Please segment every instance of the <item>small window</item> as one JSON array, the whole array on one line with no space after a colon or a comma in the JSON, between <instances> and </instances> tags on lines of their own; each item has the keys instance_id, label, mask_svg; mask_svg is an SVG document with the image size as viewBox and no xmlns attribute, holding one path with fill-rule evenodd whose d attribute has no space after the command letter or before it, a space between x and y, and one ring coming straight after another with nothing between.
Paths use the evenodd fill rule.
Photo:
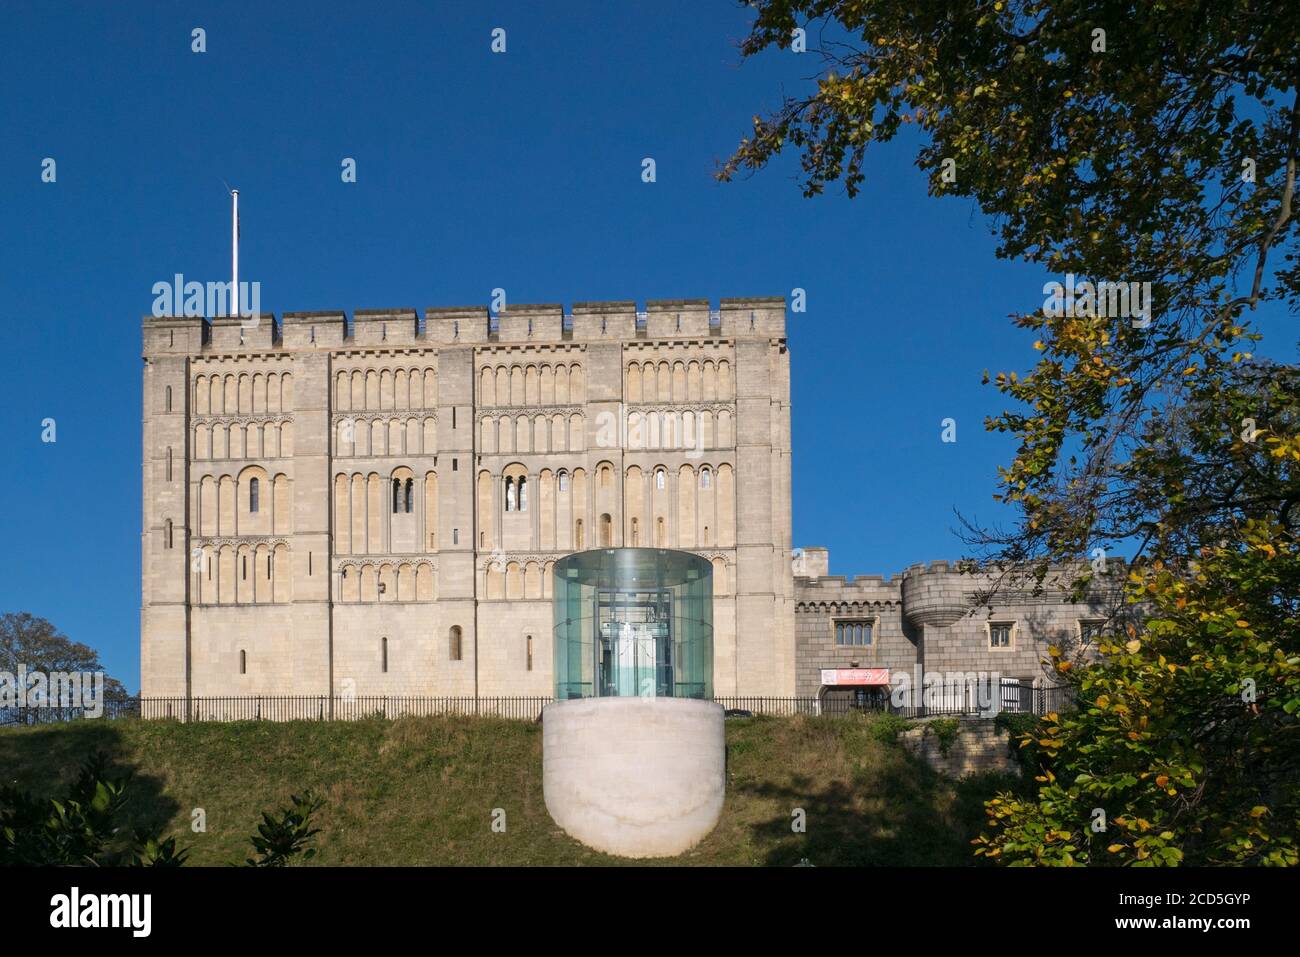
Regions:
<instances>
[{"instance_id":1,"label":"small window","mask_svg":"<svg viewBox=\"0 0 1300 957\"><path fill-rule=\"evenodd\" d=\"M1095 643L1105 632L1107 623L1103 620L1097 620L1079 619L1079 637L1081 642L1086 643Z\"/></svg>"},{"instance_id":2,"label":"small window","mask_svg":"<svg viewBox=\"0 0 1300 957\"><path fill-rule=\"evenodd\" d=\"M173 523L169 518L165 524L165 547L170 550L173 546Z\"/></svg>"},{"instance_id":3,"label":"small window","mask_svg":"<svg viewBox=\"0 0 1300 957\"><path fill-rule=\"evenodd\" d=\"M239 672L242 676L247 673L247 669L246 650L240 650L239 657Z\"/></svg>"},{"instance_id":4,"label":"small window","mask_svg":"<svg viewBox=\"0 0 1300 957\"><path fill-rule=\"evenodd\" d=\"M453 528L453 532L452 541L453 545L458 544L458 528Z\"/></svg>"},{"instance_id":5,"label":"small window","mask_svg":"<svg viewBox=\"0 0 1300 957\"><path fill-rule=\"evenodd\" d=\"M990 648L1011 648L1012 644L1014 624L1006 622L991 622L989 626Z\"/></svg>"},{"instance_id":6,"label":"small window","mask_svg":"<svg viewBox=\"0 0 1300 957\"><path fill-rule=\"evenodd\" d=\"M249 509L250 513L258 513L260 505L260 483L258 478L251 478L249 484Z\"/></svg>"},{"instance_id":7,"label":"small window","mask_svg":"<svg viewBox=\"0 0 1300 957\"><path fill-rule=\"evenodd\" d=\"M388 672L388 637L381 637L381 667L383 674Z\"/></svg>"},{"instance_id":8,"label":"small window","mask_svg":"<svg viewBox=\"0 0 1300 957\"><path fill-rule=\"evenodd\" d=\"M842 646L869 646L873 644L874 634L874 620L851 621L837 620L835 624L835 644Z\"/></svg>"},{"instance_id":9,"label":"small window","mask_svg":"<svg viewBox=\"0 0 1300 957\"><path fill-rule=\"evenodd\" d=\"M521 476L518 480L517 486L518 502L518 511L526 511L528 502L527 491L527 485L526 478Z\"/></svg>"},{"instance_id":10,"label":"small window","mask_svg":"<svg viewBox=\"0 0 1300 957\"><path fill-rule=\"evenodd\" d=\"M563 492L568 491L569 485L569 478L567 472L561 472L559 475L559 491Z\"/></svg>"},{"instance_id":11,"label":"small window","mask_svg":"<svg viewBox=\"0 0 1300 957\"><path fill-rule=\"evenodd\" d=\"M532 635L526 635L526 670L533 671L533 662L534 640Z\"/></svg>"},{"instance_id":12,"label":"small window","mask_svg":"<svg viewBox=\"0 0 1300 957\"><path fill-rule=\"evenodd\" d=\"M413 512L414 495L413 492L413 479L408 478L405 483L405 511L408 515Z\"/></svg>"},{"instance_id":13,"label":"small window","mask_svg":"<svg viewBox=\"0 0 1300 957\"><path fill-rule=\"evenodd\" d=\"M392 496L391 509L393 514L398 514L401 510L401 479L392 479Z\"/></svg>"},{"instance_id":14,"label":"small window","mask_svg":"<svg viewBox=\"0 0 1300 957\"><path fill-rule=\"evenodd\" d=\"M512 476L505 479L505 511L510 512L515 511L516 507L515 486Z\"/></svg>"},{"instance_id":15,"label":"small window","mask_svg":"<svg viewBox=\"0 0 1300 957\"><path fill-rule=\"evenodd\" d=\"M172 450L169 446L166 453L166 480L171 481L173 476L172 459Z\"/></svg>"},{"instance_id":16,"label":"small window","mask_svg":"<svg viewBox=\"0 0 1300 957\"><path fill-rule=\"evenodd\" d=\"M455 661L461 661L463 656L462 639L462 628L457 625L450 628L449 637L449 644L450 660Z\"/></svg>"},{"instance_id":17,"label":"small window","mask_svg":"<svg viewBox=\"0 0 1300 957\"><path fill-rule=\"evenodd\" d=\"M711 472L707 468L702 470L701 475L701 488L708 490L711 486Z\"/></svg>"},{"instance_id":18,"label":"small window","mask_svg":"<svg viewBox=\"0 0 1300 957\"><path fill-rule=\"evenodd\" d=\"M666 472L662 469L660 469L655 472L655 484L657 489L661 490L665 489L666 477Z\"/></svg>"},{"instance_id":19,"label":"small window","mask_svg":"<svg viewBox=\"0 0 1300 957\"><path fill-rule=\"evenodd\" d=\"M172 388L167 385L165 392L165 409L168 413L172 411Z\"/></svg>"}]
</instances>

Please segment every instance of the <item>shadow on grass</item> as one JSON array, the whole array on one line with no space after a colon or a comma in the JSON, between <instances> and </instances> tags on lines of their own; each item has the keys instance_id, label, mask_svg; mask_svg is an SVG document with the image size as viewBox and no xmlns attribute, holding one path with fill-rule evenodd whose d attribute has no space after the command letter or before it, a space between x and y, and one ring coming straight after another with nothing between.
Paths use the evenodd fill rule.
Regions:
<instances>
[{"instance_id":1,"label":"shadow on grass","mask_svg":"<svg viewBox=\"0 0 1300 957\"><path fill-rule=\"evenodd\" d=\"M0 773L5 783L19 788L40 799L59 797L76 777L88 758L100 751L107 757L106 772L110 778L128 778L126 803L119 823L123 843L138 829L152 835L163 833L181 809L176 801L164 794L165 782L154 776L141 773L127 757L120 728L115 722L104 720L84 720L66 723L7 729L0 733Z\"/></svg>"},{"instance_id":2,"label":"shadow on grass","mask_svg":"<svg viewBox=\"0 0 1300 957\"><path fill-rule=\"evenodd\" d=\"M985 821L984 802L999 792L1020 787L1014 777L998 774L975 775L958 781L946 778L909 757L855 776L851 783L840 780L819 783L797 774L786 783L741 784L736 790L790 810L750 825L756 842L767 849L764 860L768 866L792 866L804 861L814 866L984 866L988 862L974 856L970 841L981 832ZM798 834L792 827L796 807L804 810L805 831Z\"/></svg>"}]
</instances>

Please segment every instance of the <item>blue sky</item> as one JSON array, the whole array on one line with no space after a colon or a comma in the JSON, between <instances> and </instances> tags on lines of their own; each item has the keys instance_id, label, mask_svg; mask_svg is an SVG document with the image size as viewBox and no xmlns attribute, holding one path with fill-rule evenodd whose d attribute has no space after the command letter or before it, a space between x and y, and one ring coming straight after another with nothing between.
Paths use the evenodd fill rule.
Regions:
<instances>
[{"instance_id":1,"label":"blue sky","mask_svg":"<svg viewBox=\"0 0 1300 957\"><path fill-rule=\"evenodd\" d=\"M241 279L261 281L264 312L485 304L496 286L514 303L789 294L805 288L809 311L789 316L793 390L795 544L829 546L833 574L896 573L913 562L961 555L953 509L993 519L995 466L1010 459L1012 440L983 432L982 417L1003 407L981 370L1028 367L1035 355L1006 315L1042 304L1040 271L995 260L988 224L969 201L929 199L906 136L870 157L863 194L801 198L793 154L752 179L721 186L711 176L759 113L817 71L813 57L774 52L742 64L736 48L751 14L733 2L416 4L10 3L0 47L0 306L7 357L0 408L7 440L0 468L6 546L0 552L0 611L29 610L100 650L111 673L137 688L141 501L140 323L158 280L228 276L229 204L223 181L241 189ZM951 415L959 424L956 444L940 442L940 421ZM340 181L342 158L356 158L358 183ZM506 54L489 51L492 28L506 29ZM190 52L192 28L206 29L207 53ZM41 420L57 420L57 443L41 443ZM40 182L43 158L57 160L57 183ZM642 158L656 159L657 183L641 182Z\"/></svg>"}]
</instances>

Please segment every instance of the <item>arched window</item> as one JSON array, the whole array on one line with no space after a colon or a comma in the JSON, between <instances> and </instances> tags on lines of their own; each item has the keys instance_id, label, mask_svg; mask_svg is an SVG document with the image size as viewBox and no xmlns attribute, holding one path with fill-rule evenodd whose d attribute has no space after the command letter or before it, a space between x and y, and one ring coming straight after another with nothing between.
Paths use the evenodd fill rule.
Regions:
<instances>
[{"instance_id":1,"label":"arched window","mask_svg":"<svg viewBox=\"0 0 1300 957\"><path fill-rule=\"evenodd\" d=\"M655 485L658 490L662 490L665 488L666 474L662 468L655 471Z\"/></svg>"},{"instance_id":2,"label":"arched window","mask_svg":"<svg viewBox=\"0 0 1300 957\"><path fill-rule=\"evenodd\" d=\"M414 500L413 493L413 479L407 478L405 485L405 512L409 514L413 512L413 504Z\"/></svg>"},{"instance_id":3,"label":"arched window","mask_svg":"<svg viewBox=\"0 0 1300 957\"><path fill-rule=\"evenodd\" d=\"M249 486L249 509L250 513L256 513L259 511L260 499L260 483L258 478L255 477L250 479Z\"/></svg>"},{"instance_id":4,"label":"arched window","mask_svg":"<svg viewBox=\"0 0 1300 957\"><path fill-rule=\"evenodd\" d=\"M505 511L510 512L515 510L515 486L513 477L507 477L505 480Z\"/></svg>"},{"instance_id":5,"label":"arched window","mask_svg":"<svg viewBox=\"0 0 1300 957\"><path fill-rule=\"evenodd\" d=\"M612 547L612 520L610 514L606 513L601 515L600 522L600 542L602 547Z\"/></svg>"},{"instance_id":6,"label":"arched window","mask_svg":"<svg viewBox=\"0 0 1300 957\"><path fill-rule=\"evenodd\" d=\"M463 651L462 644L462 628L457 625L450 628L449 637L449 643L450 659L454 661L458 661L462 660Z\"/></svg>"},{"instance_id":7,"label":"arched window","mask_svg":"<svg viewBox=\"0 0 1300 957\"><path fill-rule=\"evenodd\" d=\"M526 478L522 476L518 480L517 487L518 493L518 511L527 511L527 485Z\"/></svg>"},{"instance_id":8,"label":"arched window","mask_svg":"<svg viewBox=\"0 0 1300 957\"><path fill-rule=\"evenodd\" d=\"M401 479L392 479L392 506L391 504L392 513L396 514L401 511Z\"/></svg>"},{"instance_id":9,"label":"arched window","mask_svg":"<svg viewBox=\"0 0 1300 957\"><path fill-rule=\"evenodd\" d=\"M559 476L559 491L563 492L568 491L569 485L569 477L567 472L560 471Z\"/></svg>"},{"instance_id":10,"label":"arched window","mask_svg":"<svg viewBox=\"0 0 1300 957\"><path fill-rule=\"evenodd\" d=\"M706 468L701 470L701 488L708 490L711 486L711 473L709 469Z\"/></svg>"}]
</instances>

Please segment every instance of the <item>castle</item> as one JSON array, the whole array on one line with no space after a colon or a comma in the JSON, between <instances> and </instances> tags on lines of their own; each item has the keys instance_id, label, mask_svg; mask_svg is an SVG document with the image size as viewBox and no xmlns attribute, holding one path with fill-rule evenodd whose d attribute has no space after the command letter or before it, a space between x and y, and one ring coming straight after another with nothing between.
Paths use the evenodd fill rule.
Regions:
<instances>
[{"instance_id":1,"label":"castle","mask_svg":"<svg viewBox=\"0 0 1300 957\"><path fill-rule=\"evenodd\" d=\"M297 313L248 319L147 316L143 321L144 361L141 686L144 697L283 695L549 696L553 691L551 569L555 560L580 549L626 546L666 547L694 552L712 563L714 591L714 691L719 697L847 694L873 669L983 670L1032 681L1048 643L1086 638L1108 611L1098 599L1073 605L1062 592L1005 594L997 607L971 615L969 598L981 582L941 562L911 568L895 579L832 577L825 549L792 549L790 366L782 297L705 300L577 303L567 315L561 305L510 305L495 315L480 307Z\"/></svg>"}]
</instances>

